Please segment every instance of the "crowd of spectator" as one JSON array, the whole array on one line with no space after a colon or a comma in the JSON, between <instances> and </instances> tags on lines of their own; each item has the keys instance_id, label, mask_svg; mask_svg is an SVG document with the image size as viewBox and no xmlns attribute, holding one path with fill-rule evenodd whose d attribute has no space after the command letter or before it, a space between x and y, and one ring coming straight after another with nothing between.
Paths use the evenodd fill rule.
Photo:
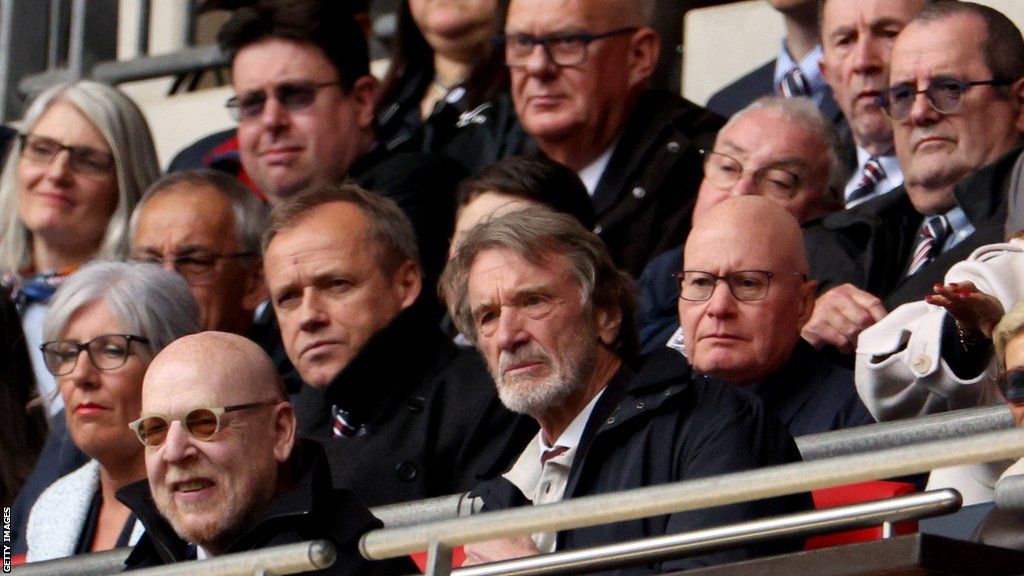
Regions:
<instances>
[{"instance_id":1,"label":"crowd of spectator","mask_svg":"<svg viewBox=\"0 0 1024 576\"><path fill-rule=\"evenodd\" d=\"M161 177L149 129L138 107L118 89L89 81L58 85L35 97L15 131L0 174L0 282L3 288L0 407L9 417L0 438L0 501L13 507L14 550L32 562L132 545L127 570L319 538L334 542L340 560L323 574L407 574L409 561L367 562L357 552L358 536L381 525L367 508L469 491L486 512L800 461L794 437L1008 401L1020 426L1024 399L1023 308L1024 37L1012 22L993 8L952 0L767 0L783 17L786 34L777 58L719 91L705 107L650 85L661 51L649 0L402 0L390 68L382 83L370 74L365 5L329 0L254 0L233 3L217 40L230 61L236 129L204 138L181 153ZM809 494L795 495L626 522L478 543L464 549L470 564L661 535L811 509ZM991 501L998 477L1017 472L1005 462L932 472L928 485L959 488L968 502ZM619 570L614 574L644 574L733 561L795 549L800 542L783 541ZM977 538L1018 548L1024 540L1020 526L996 515L983 522Z\"/></svg>"}]
</instances>

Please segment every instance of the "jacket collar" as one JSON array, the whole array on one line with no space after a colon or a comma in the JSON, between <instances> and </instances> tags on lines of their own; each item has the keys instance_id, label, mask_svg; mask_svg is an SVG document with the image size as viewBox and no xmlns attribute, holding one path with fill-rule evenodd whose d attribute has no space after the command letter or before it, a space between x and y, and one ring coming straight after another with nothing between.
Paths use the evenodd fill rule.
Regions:
<instances>
[{"instance_id":1,"label":"jacket collar","mask_svg":"<svg viewBox=\"0 0 1024 576\"><path fill-rule=\"evenodd\" d=\"M359 424L371 424L388 412L391 406L407 397L411 389L418 385L425 377L447 363L456 352L455 347L425 311L415 305L401 312L386 326L369 340L365 346L329 385L324 393L324 400L327 405L335 404L347 411Z\"/></svg>"},{"instance_id":2,"label":"jacket collar","mask_svg":"<svg viewBox=\"0 0 1024 576\"><path fill-rule=\"evenodd\" d=\"M992 221L1004 222L1006 218L1006 200L1010 172L1023 149L1024 145L1018 145L995 161L963 179L955 186L954 193L957 202L964 210L969 220L977 227Z\"/></svg>"},{"instance_id":3,"label":"jacket collar","mask_svg":"<svg viewBox=\"0 0 1024 576\"><path fill-rule=\"evenodd\" d=\"M226 552L245 550L253 547L253 541L262 538L267 532L267 525L289 517L301 518L310 516L316 509L316 495L328 493L331 489L330 475L323 448L312 440L300 440L295 447L290 463L298 479L288 490L276 497L263 508L251 525L227 548ZM142 480L126 486L117 492L117 498L133 511L146 528L145 538L132 552L126 561L126 565L133 565L154 551L167 563L186 560L188 543L178 535L156 507L147 480ZM336 542L345 541L353 536L346 532L345 525L331 526L339 538Z\"/></svg>"}]
</instances>

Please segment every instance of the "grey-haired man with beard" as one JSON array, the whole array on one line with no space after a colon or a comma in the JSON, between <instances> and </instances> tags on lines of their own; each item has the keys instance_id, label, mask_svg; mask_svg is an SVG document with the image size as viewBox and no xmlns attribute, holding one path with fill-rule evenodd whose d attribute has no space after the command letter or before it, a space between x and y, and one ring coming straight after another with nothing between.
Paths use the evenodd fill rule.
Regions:
<instances>
[{"instance_id":1,"label":"grey-haired man with beard","mask_svg":"<svg viewBox=\"0 0 1024 576\"><path fill-rule=\"evenodd\" d=\"M603 243L572 218L540 207L533 207L487 221L470 230L444 273L441 289L457 327L481 350L496 382L501 400L512 410L530 415L542 429L506 473L477 487L473 494L482 498L487 509L552 502L573 497L627 489L778 464L800 459L793 442L783 428L763 411L760 404L732 388L697 379L673 351L659 352L643 361L635 361L634 295L630 277L615 267ZM669 515L661 517L466 546L470 563L604 544L724 524L791 511L810 505L803 495ZM669 561L641 569L641 573L679 569L746 558L763 550L744 549L697 558Z\"/></svg>"}]
</instances>

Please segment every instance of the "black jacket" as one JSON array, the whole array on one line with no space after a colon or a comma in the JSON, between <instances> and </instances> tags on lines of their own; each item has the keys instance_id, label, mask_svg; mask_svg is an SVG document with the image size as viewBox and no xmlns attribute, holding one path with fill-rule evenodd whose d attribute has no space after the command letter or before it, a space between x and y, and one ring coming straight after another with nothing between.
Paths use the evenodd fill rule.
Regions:
<instances>
[{"instance_id":1,"label":"black jacket","mask_svg":"<svg viewBox=\"0 0 1024 576\"><path fill-rule=\"evenodd\" d=\"M776 416L787 428L791 435L795 437L876 423L874 419L863 404L856 391L852 372L827 361L807 343L801 339L785 364L778 370L761 381L744 385L745 389L759 397L768 411Z\"/></svg>"},{"instance_id":2,"label":"black jacket","mask_svg":"<svg viewBox=\"0 0 1024 576\"><path fill-rule=\"evenodd\" d=\"M636 374L625 366L612 378L588 421L570 471L564 498L613 492L799 461L797 447L785 429L763 410L761 403L739 389L695 377L675 351L666 349L650 355ZM557 550L569 550L721 525L812 508L808 494L725 506L559 532ZM754 550L744 549L664 562L656 565L617 571L613 574L648 574L745 559L756 553L776 552L793 547L791 542ZM500 476L477 487L474 491L491 510L529 504L525 496L508 481Z\"/></svg>"},{"instance_id":3,"label":"black jacket","mask_svg":"<svg viewBox=\"0 0 1024 576\"><path fill-rule=\"evenodd\" d=\"M278 496L262 509L250 526L226 549L225 554L247 551L325 538L337 548L337 559L330 568L304 574L359 576L367 575L382 576L407 574L415 568L407 558L381 562L371 562L361 557L358 551L358 539L368 531L382 527L382 523L349 491L332 489L328 470L321 447L307 440L296 446L297 481L293 487ZM127 486L118 491L117 497L130 508L147 529L125 561L126 571L187 560L188 543L179 537L168 522L156 509L146 479Z\"/></svg>"},{"instance_id":4,"label":"black jacket","mask_svg":"<svg viewBox=\"0 0 1024 576\"><path fill-rule=\"evenodd\" d=\"M965 259L979 246L1003 241L1006 212L1006 196L1011 171L1022 149L1018 147L992 163L960 181L953 190L956 201L975 228L975 232L908 278L906 274L916 243L923 216L916 211L903 187L847 210L830 214L820 223L821 243L816 249L829 255L835 266L847 266L851 261L862 273L862 277L849 280L857 286L883 298L888 309L919 299L930 293L935 283L941 283L948 269L954 264ZM837 277L835 284L843 280Z\"/></svg>"},{"instance_id":5,"label":"black jacket","mask_svg":"<svg viewBox=\"0 0 1024 576\"><path fill-rule=\"evenodd\" d=\"M693 205L703 174L702 158L698 150L711 148L718 130L724 123L724 119L695 104L667 91L649 90L641 96L593 193L596 221L595 231L605 243L618 266L636 277L651 258L681 243L689 232Z\"/></svg>"},{"instance_id":6,"label":"black jacket","mask_svg":"<svg viewBox=\"0 0 1024 576\"><path fill-rule=\"evenodd\" d=\"M441 496L467 490L475 484L479 468L510 443L520 450L537 428L530 419L513 414L500 404L494 385L477 352L457 349L431 320L412 308L405 310L371 340L325 390L303 385L295 402L301 434L324 443L336 487L349 488L370 506ZM352 415L354 422L365 427L354 437L332 439L331 405L337 405Z\"/></svg>"}]
</instances>

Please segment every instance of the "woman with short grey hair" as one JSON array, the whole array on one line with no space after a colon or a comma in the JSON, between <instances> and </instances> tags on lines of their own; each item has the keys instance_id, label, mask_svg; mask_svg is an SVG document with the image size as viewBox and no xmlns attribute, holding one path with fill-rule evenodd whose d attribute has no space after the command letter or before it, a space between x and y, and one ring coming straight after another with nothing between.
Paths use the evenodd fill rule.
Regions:
<instances>
[{"instance_id":1,"label":"woman with short grey hair","mask_svg":"<svg viewBox=\"0 0 1024 576\"><path fill-rule=\"evenodd\" d=\"M143 376L152 358L175 339L199 331L199 310L183 278L152 264L100 261L87 264L63 283L51 300L51 309L44 322L45 343L41 347L47 369L56 377L65 406L67 428L75 445L91 458L87 464L53 483L36 501L29 516L26 535L29 562L132 545L143 529L113 494L123 486L146 477L143 448L128 425L139 417Z\"/></svg>"},{"instance_id":2,"label":"woman with short grey hair","mask_svg":"<svg viewBox=\"0 0 1024 576\"><path fill-rule=\"evenodd\" d=\"M21 122L17 123L18 140L6 156L0 176L0 282L9 290L21 316L30 349L41 396L49 396L55 387L37 353L45 304L59 283L80 266L93 258L119 259L127 255L129 216L145 188L160 175L153 141L145 118L130 98L115 88L88 80L51 87L33 100ZM59 405L49 407L51 415L59 411Z\"/></svg>"}]
</instances>

